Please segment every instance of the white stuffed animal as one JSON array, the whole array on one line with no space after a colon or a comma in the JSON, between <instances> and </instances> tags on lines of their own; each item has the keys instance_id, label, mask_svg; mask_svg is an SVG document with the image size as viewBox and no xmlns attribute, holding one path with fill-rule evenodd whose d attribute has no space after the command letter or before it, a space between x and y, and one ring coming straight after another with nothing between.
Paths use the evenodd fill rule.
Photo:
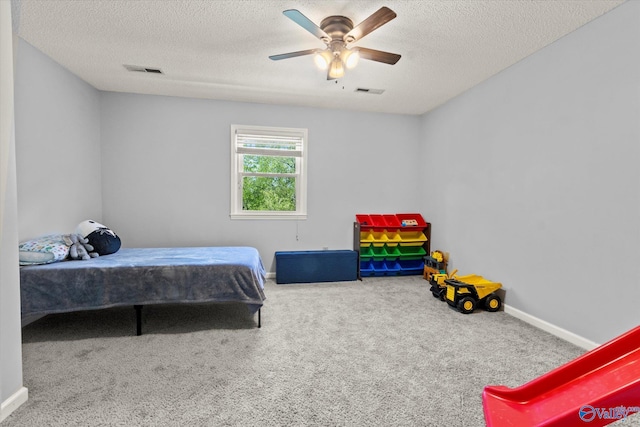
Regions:
<instances>
[{"instance_id":1,"label":"white stuffed animal","mask_svg":"<svg viewBox=\"0 0 640 427\"><path fill-rule=\"evenodd\" d=\"M70 237L72 243L69 250L69 258L73 260L87 260L100 256L96 251L95 253L93 246L89 244L89 240L80 235L76 234L72 234L68 236Z\"/></svg>"}]
</instances>

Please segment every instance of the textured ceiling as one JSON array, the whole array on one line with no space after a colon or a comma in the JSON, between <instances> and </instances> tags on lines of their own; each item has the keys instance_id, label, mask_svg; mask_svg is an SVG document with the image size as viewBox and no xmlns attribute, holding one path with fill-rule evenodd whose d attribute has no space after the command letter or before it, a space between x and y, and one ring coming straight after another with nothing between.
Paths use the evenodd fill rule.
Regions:
<instances>
[{"instance_id":1,"label":"textured ceiling","mask_svg":"<svg viewBox=\"0 0 640 427\"><path fill-rule=\"evenodd\" d=\"M520 0L408 1L302 1L90 0L13 0L14 28L21 37L97 89L111 91L283 104L421 115L619 5L624 0L557 0L535 1ZM287 9L297 9L318 25L328 15L348 16L357 25L383 5L398 13L396 18L358 41L354 45L396 53L403 56L395 66L363 60L338 81L326 81L326 72L316 69L311 55L278 61L268 59L269 55L323 47L323 43L281 13ZM126 71L124 64L162 69L163 75ZM381 95L357 93L356 88L384 89Z\"/></svg>"}]
</instances>

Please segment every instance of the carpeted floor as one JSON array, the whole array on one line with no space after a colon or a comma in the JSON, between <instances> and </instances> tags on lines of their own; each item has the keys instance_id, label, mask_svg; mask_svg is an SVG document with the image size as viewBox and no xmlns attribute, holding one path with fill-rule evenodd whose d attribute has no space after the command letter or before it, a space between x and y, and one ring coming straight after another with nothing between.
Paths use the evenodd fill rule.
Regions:
<instances>
[{"instance_id":1,"label":"carpeted floor","mask_svg":"<svg viewBox=\"0 0 640 427\"><path fill-rule=\"evenodd\" d=\"M56 426L484 426L481 393L486 384L518 386L582 354L583 350L505 314L480 311L464 316L430 295L427 282L418 276L391 278L367 278L362 282L291 285L267 283L261 330L243 305L174 305L145 307L143 336L135 336L134 309L123 308L49 316L23 328L24 385L29 389L29 400L3 422L3 427Z\"/></svg>"}]
</instances>

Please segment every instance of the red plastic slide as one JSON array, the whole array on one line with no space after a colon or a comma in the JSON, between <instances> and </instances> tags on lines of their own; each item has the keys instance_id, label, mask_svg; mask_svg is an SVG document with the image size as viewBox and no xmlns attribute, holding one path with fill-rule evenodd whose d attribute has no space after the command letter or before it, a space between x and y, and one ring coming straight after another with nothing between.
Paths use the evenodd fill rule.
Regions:
<instances>
[{"instance_id":1,"label":"red plastic slide","mask_svg":"<svg viewBox=\"0 0 640 427\"><path fill-rule=\"evenodd\" d=\"M635 412L640 412L640 326L631 330L561 366L519 387L513 389L503 386L486 386L483 391L483 404L485 420L488 427L500 427L507 426L528 427L539 426L584 427L603 426L619 420Z\"/></svg>"}]
</instances>

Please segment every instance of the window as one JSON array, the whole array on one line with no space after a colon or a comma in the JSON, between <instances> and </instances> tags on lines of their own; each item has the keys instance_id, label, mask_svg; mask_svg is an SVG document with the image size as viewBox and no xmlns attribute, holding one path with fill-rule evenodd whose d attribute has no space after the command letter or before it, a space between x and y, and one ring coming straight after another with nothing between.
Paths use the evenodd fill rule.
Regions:
<instances>
[{"instance_id":1,"label":"window","mask_svg":"<svg viewBox=\"0 0 640 427\"><path fill-rule=\"evenodd\" d=\"M245 218L306 219L306 179L307 129L262 127L231 125L231 219Z\"/></svg>"}]
</instances>

